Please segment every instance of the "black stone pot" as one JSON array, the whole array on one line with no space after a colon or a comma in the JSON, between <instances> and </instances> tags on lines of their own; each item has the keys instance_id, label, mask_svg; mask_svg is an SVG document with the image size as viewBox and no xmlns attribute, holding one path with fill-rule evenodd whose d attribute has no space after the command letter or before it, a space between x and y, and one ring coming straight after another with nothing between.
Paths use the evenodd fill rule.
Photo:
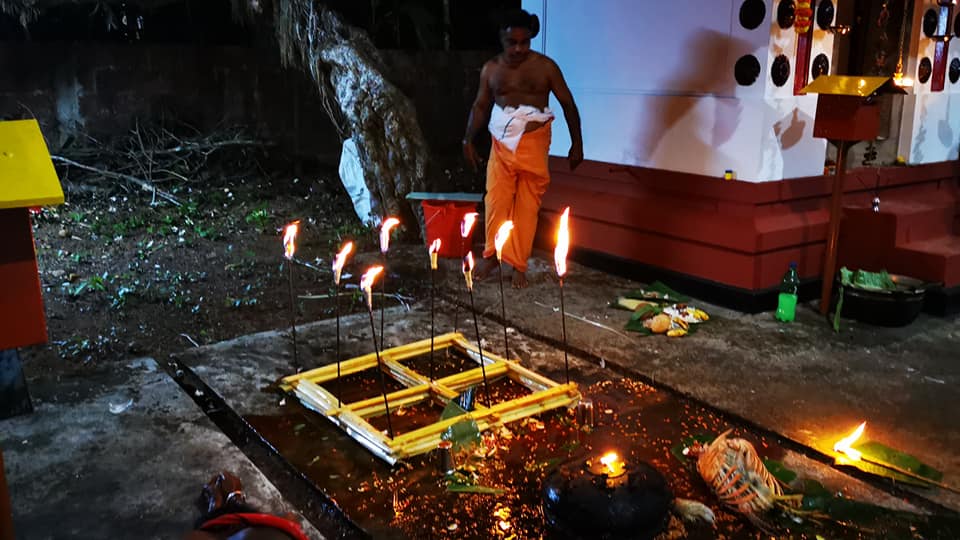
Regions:
<instances>
[{"instance_id":1,"label":"black stone pot","mask_svg":"<svg viewBox=\"0 0 960 540\"><path fill-rule=\"evenodd\" d=\"M673 497L662 474L645 462L627 465L625 475L612 479L602 474L594 474L586 464L584 458L580 457L561 464L550 473L544 482L542 507L545 520L552 530L551 538L615 539L625 538L638 539L653 538L668 525Z\"/></svg>"},{"instance_id":2,"label":"black stone pot","mask_svg":"<svg viewBox=\"0 0 960 540\"><path fill-rule=\"evenodd\" d=\"M844 297L841 316L869 324L887 327L900 327L908 325L914 321L922 310L926 291L930 284L907 276L891 274L890 278L897 284L897 290L885 291L859 288L851 285L843 287ZM840 283L838 278L836 288L839 295Z\"/></svg>"}]
</instances>

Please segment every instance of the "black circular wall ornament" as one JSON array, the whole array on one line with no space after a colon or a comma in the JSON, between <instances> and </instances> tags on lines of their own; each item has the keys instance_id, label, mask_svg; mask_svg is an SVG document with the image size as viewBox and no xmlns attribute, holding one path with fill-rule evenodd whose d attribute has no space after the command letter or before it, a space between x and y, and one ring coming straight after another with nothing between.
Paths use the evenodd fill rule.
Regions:
<instances>
[{"instance_id":1,"label":"black circular wall ornament","mask_svg":"<svg viewBox=\"0 0 960 540\"><path fill-rule=\"evenodd\" d=\"M932 73L932 67L931 60L927 57L923 57L919 63L918 70L918 79L920 83L925 83L929 80Z\"/></svg>"},{"instance_id":2,"label":"black circular wall ornament","mask_svg":"<svg viewBox=\"0 0 960 540\"><path fill-rule=\"evenodd\" d=\"M762 24L766 14L766 3L762 0L744 0L739 11L739 21L742 27L751 30L757 28Z\"/></svg>"},{"instance_id":3,"label":"black circular wall ornament","mask_svg":"<svg viewBox=\"0 0 960 540\"><path fill-rule=\"evenodd\" d=\"M795 4L793 0L781 0L778 5L777 10L777 23L781 29L785 29L789 28L794 24L795 16Z\"/></svg>"},{"instance_id":4,"label":"black circular wall ornament","mask_svg":"<svg viewBox=\"0 0 960 540\"><path fill-rule=\"evenodd\" d=\"M744 0L740 7L740 25L748 30L752 30L763 24L763 20L767 15L767 4L762 0Z\"/></svg>"},{"instance_id":5,"label":"black circular wall ornament","mask_svg":"<svg viewBox=\"0 0 960 540\"><path fill-rule=\"evenodd\" d=\"M740 57L735 64L735 78L738 84L742 86L749 86L755 83L758 78L761 71L761 66L759 61L756 56L750 54Z\"/></svg>"},{"instance_id":6,"label":"black circular wall ornament","mask_svg":"<svg viewBox=\"0 0 960 540\"><path fill-rule=\"evenodd\" d=\"M949 66L949 79L952 84L956 84L960 78L960 58L953 58Z\"/></svg>"},{"instance_id":7,"label":"black circular wall ornament","mask_svg":"<svg viewBox=\"0 0 960 540\"><path fill-rule=\"evenodd\" d=\"M821 53L816 56L812 62L811 74L813 79L815 79L821 75L828 75L830 68L829 60L826 55Z\"/></svg>"},{"instance_id":8,"label":"black circular wall ornament","mask_svg":"<svg viewBox=\"0 0 960 540\"><path fill-rule=\"evenodd\" d=\"M816 20L817 24L821 30L825 30L833 26L833 22L835 13L835 8L832 0L821 0L817 5Z\"/></svg>"},{"instance_id":9,"label":"black circular wall ornament","mask_svg":"<svg viewBox=\"0 0 960 540\"><path fill-rule=\"evenodd\" d=\"M774 84L778 87L784 86L788 80L790 75L790 61L785 55L781 54L776 57L771 68L771 77Z\"/></svg>"},{"instance_id":10,"label":"black circular wall ornament","mask_svg":"<svg viewBox=\"0 0 960 540\"><path fill-rule=\"evenodd\" d=\"M933 9L928 9L924 14L922 21L922 32L929 38L936 34L939 18L939 14Z\"/></svg>"}]
</instances>

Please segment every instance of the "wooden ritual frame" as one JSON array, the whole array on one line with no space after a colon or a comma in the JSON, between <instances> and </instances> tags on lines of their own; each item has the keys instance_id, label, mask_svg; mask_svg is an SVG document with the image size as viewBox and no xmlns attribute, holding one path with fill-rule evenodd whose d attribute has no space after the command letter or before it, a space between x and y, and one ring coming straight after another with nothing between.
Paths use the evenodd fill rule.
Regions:
<instances>
[{"instance_id":1,"label":"wooden ritual frame","mask_svg":"<svg viewBox=\"0 0 960 540\"><path fill-rule=\"evenodd\" d=\"M477 403L473 411L390 437L371 425L366 419L385 414L383 395L350 403L344 402L339 405L337 397L320 385L337 379L337 364L332 364L283 378L278 385L283 391L294 393L305 406L323 415L376 455L390 464L437 448L445 431L459 422L473 420L481 431L529 417L556 408L576 405L581 397L576 383L561 384L509 360L484 351L482 357L488 381L507 377L531 390L532 394L486 406ZM482 384L481 352L460 333L450 333L434 337L434 352L454 347L478 363L478 367L432 380L402 364L403 360L429 354L432 340L428 339L380 351L383 372L407 388L386 394L390 412L431 399L444 405L471 386ZM368 354L340 362L341 377L377 368L376 353Z\"/></svg>"}]
</instances>

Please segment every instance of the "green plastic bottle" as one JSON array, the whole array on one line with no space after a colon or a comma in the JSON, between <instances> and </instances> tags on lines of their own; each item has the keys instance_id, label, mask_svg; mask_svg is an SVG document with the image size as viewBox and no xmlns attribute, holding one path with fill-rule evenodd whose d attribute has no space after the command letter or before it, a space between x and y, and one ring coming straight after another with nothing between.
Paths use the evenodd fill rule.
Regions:
<instances>
[{"instance_id":1,"label":"green plastic bottle","mask_svg":"<svg viewBox=\"0 0 960 540\"><path fill-rule=\"evenodd\" d=\"M781 282L775 318L780 321L789 322L795 320L796 307L798 296L799 280L796 262L791 262L788 270L785 274Z\"/></svg>"}]
</instances>

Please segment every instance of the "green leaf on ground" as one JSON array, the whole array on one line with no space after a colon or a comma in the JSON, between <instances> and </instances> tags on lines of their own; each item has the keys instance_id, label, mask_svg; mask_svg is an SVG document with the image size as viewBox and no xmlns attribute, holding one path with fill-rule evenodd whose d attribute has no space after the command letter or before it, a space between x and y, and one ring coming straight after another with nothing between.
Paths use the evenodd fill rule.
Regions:
<instances>
[{"instance_id":1,"label":"green leaf on ground","mask_svg":"<svg viewBox=\"0 0 960 540\"><path fill-rule=\"evenodd\" d=\"M777 460L766 459L762 460L767 470L778 480L784 484L789 484L797 478L797 473L787 467L781 462Z\"/></svg>"},{"instance_id":2,"label":"green leaf on ground","mask_svg":"<svg viewBox=\"0 0 960 540\"><path fill-rule=\"evenodd\" d=\"M503 489L490 487L486 486L454 483L448 483L447 488L448 491L458 493L471 493L495 495L501 495L507 492Z\"/></svg>"},{"instance_id":3,"label":"green leaf on ground","mask_svg":"<svg viewBox=\"0 0 960 540\"><path fill-rule=\"evenodd\" d=\"M479 427L475 420L471 418L458 422L447 428L441 435L442 440L450 440L454 445L455 449L472 446L479 443L481 439ZM447 405L441 415L441 421L466 414L467 412L455 402L451 400Z\"/></svg>"},{"instance_id":4,"label":"green leaf on ground","mask_svg":"<svg viewBox=\"0 0 960 540\"><path fill-rule=\"evenodd\" d=\"M656 281L646 288L630 291L623 296L627 298L640 299L665 303L687 303L691 298L681 294L659 281Z\"/></svg>"},{"instance_id":5,"label":"green leaf on ground","mask_svg":"<svg viewBox=\"0 0 960 540\"><path fill-rule=\"evenodd\" d=\"M942 472L921 462L918 458L875 441L868 441L861 444L857 444L852 447L860 451L865 458L885 464L889 464L917 475L935 481L940 481L943 476ZM902 478L910 478L904 475L896 475Z\"/></svg>"},{"instance_id":6,"label":"green leaf on ground","mask_svg":"<svg viewBox=\"0 0 960 540\"><path fill-rule=\"evenodd\" d=\"M652 335L652 332L644 326L644 321L649 318L654 316L662 312L662 308L658 306L647 305L641 307L634 311L625 327L628 330L637 332L643 335Z\"/></svg>"},{"instance_id":7,"label":"green leaf on ground","mask_svg":"<svg viewBox=\"0 0 960 540\"><path fill-rule=\"evenodd\" d=\"M844 287L845 286L841 285L838 294L838 298L833 317L833 331L839 333L840 327L841 314L844 298Z\"/></svg>"}]
</instances>

